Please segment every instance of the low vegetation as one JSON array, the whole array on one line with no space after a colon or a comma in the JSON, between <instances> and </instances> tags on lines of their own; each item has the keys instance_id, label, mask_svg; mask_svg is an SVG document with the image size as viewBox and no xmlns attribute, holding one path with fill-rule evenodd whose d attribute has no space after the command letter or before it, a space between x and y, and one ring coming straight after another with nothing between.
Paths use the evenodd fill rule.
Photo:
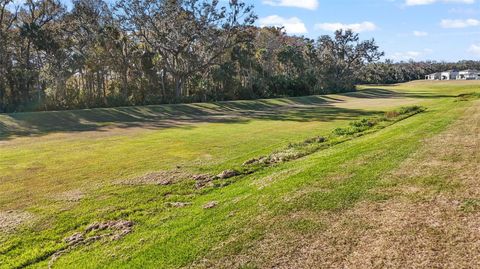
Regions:
<instances>
[{"instance_id":1,"label":"low vegetation","mask_svg":"<svg viewBox=\"0 0 480 269\"><path fill-rule=\"evenodd\" d=\"M468 101L476 99L480 99L480 93L477 93L473 92L475 93L470 93L462 94L458 95L457 98L460 101Z\"/></svg>"}]
</instances>

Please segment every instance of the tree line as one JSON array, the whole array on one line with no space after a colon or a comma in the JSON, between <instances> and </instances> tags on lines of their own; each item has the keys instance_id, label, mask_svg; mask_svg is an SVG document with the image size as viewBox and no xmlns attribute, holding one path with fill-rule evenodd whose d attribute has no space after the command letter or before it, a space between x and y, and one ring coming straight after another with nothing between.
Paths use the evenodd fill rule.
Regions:
<instances>
[{"instance_id":1,"label":"tree line","mask_svg":"<svg viewBox=\"0 0 480 269\"><path fill-rule=\"evenodd\" d=\"M358 78L358 83L367 84L387 84L407 82L410 81L424 79L426 75L438 72L441 72L455 69L460 70L473 69L480 70L480 61L466 61L466 60L453 63L449 62L423 61L394 62L390 60L385 60L387 61L368 64L363 67L361 73Z\"/></svg>"},{"instance_id":2,"label":"tree line","mask_svg":"<svg viewBox=\"0 0 480 269\"><path fill-rule=\"evenodd\" d=\"M102 0L74 0L68 8L59 0L27 0L16 6L12 0L0 0L0 112L38 111L187 102L199 102L334 93L353 90L356 83L393 83L419 78L433 69L427 62L417 69L417 63L397 64L390 62L379 62L383 55L374 40L361 40L359 35L349 30L338 30L331 36L325 35L315 39L287 35L281 27L255 27L256 16L253 7L240 0L117 0L108 4Z\"/></svg>"},{"instance_id":3,"label":"tree line","mask_svg":"<svg viewBox=\"0 0 480 269\"><path fill-rule=\"evenodd\" d=\"M58 0L26 0L21 6L15 6L11 0L0 0L0 112L10 112L101 107L201 101L210 101L294 96L345 91L352 89L361 66L378 61L383 54L373 40L362 41L357 34L350 31L338 31L332 36L322 36L316 40L286 35L283 29L273 27L260 28L253 25L256 18L252 7L239 0L224 1L188 0L119 0L111 5L101 0L74 0L71 7L67 8Z\"/></svg>"}]
</instances>

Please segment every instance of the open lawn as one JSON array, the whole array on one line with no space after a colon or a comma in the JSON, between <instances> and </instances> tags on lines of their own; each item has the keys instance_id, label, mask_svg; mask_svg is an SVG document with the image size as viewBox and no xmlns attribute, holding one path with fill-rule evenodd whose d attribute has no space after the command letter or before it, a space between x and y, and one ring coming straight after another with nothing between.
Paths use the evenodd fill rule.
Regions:
<instances>
[{"instance_id":1,"label":"open lawn","mask_svg":"<svg viewBox=\"0 0 480 269\"><path fill-rule=\"evenodd\" d=\"M473 257L480 255L480 170L480 102L477 96L458 98L460 94L480 92L480 82L470 81L430 82L420 81L390 86L362 86L359 91L350 94L204 104L154 106L55 112L0 114L0 268L38 267L71 268L294 268L457 267L480 267ZM334 129L349 126L350 122L363 118L382 117L386 112L413 105L425 107L427 111L320 148L299 159L262 166L240 176L199 187L195 175L215 175L232 168L239 169L245 161L286 148L288 144L319 136L330 137Z\"/></svg>"}]
</instances>

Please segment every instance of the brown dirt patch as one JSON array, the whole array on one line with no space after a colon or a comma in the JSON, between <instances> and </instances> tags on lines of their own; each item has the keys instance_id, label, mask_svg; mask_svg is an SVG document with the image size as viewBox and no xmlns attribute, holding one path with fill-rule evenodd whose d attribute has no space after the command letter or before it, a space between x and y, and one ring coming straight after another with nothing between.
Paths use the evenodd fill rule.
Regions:
<instances>
[{"instance_id":1,"label":"brown dirt patch","mask_svg":"<svg viewBox=\"0 0 480 269\"><path fill-rule=\"evenodd\" d=\"M146 174L142 176L124 180L121 180L117 183L127 185L162 185L164 186L174 184L178 182L192 177L192 175L188 173L181 170L169 170L171 171L166 171L154 172Z\"/></svg>"},{"instance_id":2,"label":"brown dirt patch","mask_svg":"<svg viewBox=\"0 0 480 269\"><path fill-rule=\"evenodd\" d=\"M181 208L186 207L191 205L193 203L187 202L171 202L166 204L168 205L168 206L177 208Z\"/></svg>"},{"instance_id":3,"label":"brown dirt patch","mask_svg":"<svg viewBox=\"0 0 480 269\"><path fill-rule=\"evenodd\" d=\"M122 238L133 231L134 224L132 221L122 220L118 220L114 221L111 221L94 223L90 225L82 232L78 232L64 239L65 244L66 242L66 247L54 253L51 257L49 264L49 268L51 268L54 262L63 255L82 245L86 245L103 239L118 240Z\"/></svg>"},{"instance_id":4,"label":"brown dirt patch","mask_svg":"<svg viewBox=\"0 0 480 269\"><path fill-rule=\"evenodd\" d=\"M55 199L59 201L76 202L77 202L84 198L85 195L84 194L81 190L69 190L71 191L67 191L55 196Z\"/></svg>"},{"instance_id":5,"label":"brown dirt patch","mask_svg":"<svg viewBox=\"0 0 480 269\"><path fill-rule=\"evenodd\" d=\"M5 212L0 211L0 232L4 232L6 233L10 232L14 230L21 225L30 220L33 219L33 214L27 212L19 211L3 211Z\"/></svg>"},{"instance_id":6,"label":"brown dirt patch","mask_svg":"<svg viewBox=\"0 0 480 269\"><path fill-rule=\"evenodd\" d=\"M194 175L193 178L195 181L195 187L196 189L200 189L208 186L209 187L213 186L213 182L216 178L217 177L207 174L201 174L197 175Z\"/></svg>"},{"instance_id":7,"label":"brown dirt patch","mask_svg":"<svg viewBox=\"0 0 480 269\"><path fill-rule=\"evenodd\" d=\"M240 175L241 173L235 170L225 170L216 176L217 178L222 179L227 179Z\"/></svg>"},{"instance_id":8,"label":"brown dirt patch","mask_svg":"<svg viewBox=\"0 0 480 269\"><path fill-rule=\"evenodd\" d=\"M196 189L200 189L206 187L210 187L214 186L215 181L218 180L225 180L238 176L242 175L242 173L236 170L234 170L228 169L230 170L226 170L215 176L208 174L203 174L195 175L191 178L195 181L195 187Z\"/></svg>"},{"instance_id":9,"label":"brown dirt patch","mask_svg":"<svg viewBox=\"0 0 480 269\"><path fill-rule=\"evenodd\" d=\"M218 202L216 201L212 201L207 203L202 207L205 209L210 209L215 208L218 204Z\"/></svg>"}]
</instances>

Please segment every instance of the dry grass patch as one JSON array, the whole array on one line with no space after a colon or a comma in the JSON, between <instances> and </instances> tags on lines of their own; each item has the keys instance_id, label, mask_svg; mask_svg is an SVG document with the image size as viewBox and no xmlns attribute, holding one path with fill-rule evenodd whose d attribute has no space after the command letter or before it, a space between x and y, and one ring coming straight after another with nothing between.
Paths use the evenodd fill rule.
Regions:
<instances>
[{"instance_id":1,"label":"dry grass patch","mask_svg":"<svg viewBox=\"0 0 480 269\"><path fill-rule=\"evenodd\" d=\"M280 232L280 237L271 232L269 238L265 239L256 251L260 250L263 254L256 257L262 257L253 263L262 268L475 268L480 266L479 261L472 261L480 252L480 230L479 213L467 214L459 210L459 202L439 197L433 200L422 203L412 203L407 199L394 199L385 203L364 203L340 216L331 215L317 217L317 221L324 221L327 229L305 235L298 231L290 230L288 234Z\"/></svg>"},{"instance_id":2,"label":"dry grass patch","mask_svg":"<svg viewBox=\"0 0 480 269\"><path fill-rule=\"evenodd\" d=\"M169 170L171 171L166 171L154 172L146 174L145 175L129 179L121 180L117 182L118 184L131 185L170 185L178 182L192 177L190 173L185 172L181 170Z\"/></svg>"},{"instance_id":3,"label":"dry grass patch","mask_svg":"<svg viewBox=\"0 0 480 269\"><path fill-rule=\"evenodd\" d=\"M258 179L253 181L251 184L258 187L258 189L262 189L274 183L287 177L288 176L299 172L299 169L296 169L292 168L290 169L284 170L267 175L269 176L262 177Z\"/></svg>"},{"instance_id":4,"label":"dry grass patch","mask_svg":"<svg viewBox=\"0 0 480 269\"><path fill-rule=\"evenodd\" d=\"M435 191L448 189L454 192L452 196L472 197L474 198L480 195L480 188L478 185L480 177L480 170L479 166L480 160L480 102L476 102L475 105L468 110L464 117L452 126L445 132L433 138L423 141L424 146L410 158L400 165L400 168L392 172L389 176L385 178L386 182L392 183L400 188L400 191L420 185L425 187L425 191Z\"/></svg>"},{"instance_id":5,"label":"dry grass patch","mask_svg":"<svg viewBox=\"0 0 480 269\"><path fill-rule=\"evenodd\" d=\"M84 198L85 194L81 190L75 189L77 190L72 190L61 193L55 196L55 200L59 201L74 202L78 202Z\"/></svg>"},{"instance_id":6,"label":"dry grass patch","mask_svg":"<svg viewBox=\"0 0 480 269\"><path fill-rule=\"evenodd\" d=\"M104 239L108 239L112 241L121 239L125 236L133 231L134 222L125 220L115 220L117 221L98 222L92 224L85 228L84 232L78 232L64 239L66 245L60 250L54 253L51 257L48 266L50 269L52 266L62 255L66 254L80 246L87 245L100 240Z\"/></svg>"},{"instance_id":7,"label":"dry grass patch","mask_svg":"<svg viewBox=\"0 0 480 269\"><path fill-rule=\"evenodd\" d=\"M205 261L196 267L203 268L360 268L476 268L480 266L480 261L475 259L480 251L480 213L469 214L461 211L459 202L440 197L423 203L416 204L406 199L395 199L385 203L364 203L340 215L299 212L277 221L290 224L277 226L268 233L267 237L246 252L239 255L227 257L217 262L210 263Z\"/></svg>"},{"instance_id":8,"label":"dry grass patch","mask_svg":"<svg viewBox=\"0 0 480 269\"><path fill-rule=\"evenodd\" d=\"M21 225L27 222L28 221L33 219L33 214L27 212L19 211L8 211L4 212L0 211L0 232L2 233L6 233L10 232L14 230Z\"/></svg>"}]
</instances>

